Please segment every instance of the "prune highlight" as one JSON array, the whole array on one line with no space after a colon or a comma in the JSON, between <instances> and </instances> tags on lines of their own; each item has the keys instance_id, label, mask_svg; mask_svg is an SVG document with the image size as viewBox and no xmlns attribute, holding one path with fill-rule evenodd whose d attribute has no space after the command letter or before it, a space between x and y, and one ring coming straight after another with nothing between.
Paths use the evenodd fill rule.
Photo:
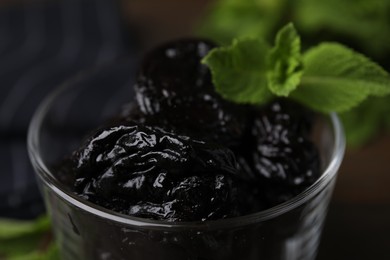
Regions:
<instances>
[{"instance_id":1,"label":"prune highlight","mask_svg":"<svg viewBox=\"0 0 390 260\"><path fill-rule=\"evenodd\" d=\"M75 152L70 160L73 168L75 182L73 187L76 193L90 201L121 213L145 218L175 220L204 220L238 216L251 210L243 207L244 200L254 196L241 188L246 184L240 178L234 155L231 150L222 146L169 133L159 128L140 125L135 123L127 124L100 130ZM249 207L262 207L257 204Z\"/></svg>"},{"instance_id":2,"label":"prune highlight","mask_svg":"<svg viewBox=\"0 0 390 260\"><path fill-rule=\"evenodd\" d=\"M228 143L238 143L246 122L246 115L244 107L224 100L214 90L209 69L201 63L201 59L216 45L208 40L186 39L165 44L150 53L144 60L140 69L135 86L137 102L147 121L168 129L185 134L209 139L215 142Z\"/></svg>"}]
</instances>

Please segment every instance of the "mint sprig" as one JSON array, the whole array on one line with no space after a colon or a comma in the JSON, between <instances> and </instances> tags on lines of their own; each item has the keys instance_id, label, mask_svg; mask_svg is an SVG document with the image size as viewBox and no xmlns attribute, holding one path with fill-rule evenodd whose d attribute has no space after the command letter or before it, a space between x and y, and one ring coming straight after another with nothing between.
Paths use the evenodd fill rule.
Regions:
<instances>
[{"instance_id":1,"label":"mint sprig","mask_svg":"<svg viewBox=\"0 0 390 260\"><path fill-rule=\"evenodd\" d=\"M378 59L389 53L390 47L390 39L387 33L390 29L389 16L390 1L384 0L370 0L372 1L362 0L345 1L335 0L300 0L294 2L291 13L292 18L298 26L308 35L314 37L314 34L321 32L322 36L325 33L328 40L344 39L349 39L348 43L353 45L363 51L371 57Z\"/></svg>"},{"instance_id":2,"label":"mint sprig","mask_svg":"<svg viewBox=\"0 0 390 260\"><path fill-rule=\"evenodd\" d=\"M292 23L282 28L276 36L275 46L271 50L268 55L268 69L267 73L268 81L268 86L271 92L278 96L288 96L290 92L296 89L300 82L303 70L303 64L302 59L300 38Z\"/></svg>"},{"instance_id":3,"label":"mint sprig","mask_svg":"<svg viewBox=\"0 0 390 260\"><path fill-rule=\"evenodd\" d=\"M340 44L334 43L323 43L309 50L304 55L304 61L305 69L299 89L291 96L304 104L314 109L324 112L335 111L340 112L345 111L359 104L369 96L383 96L390 93L390 77L388 73L378 65L363 55L356 52Z\"/></svg>"},{"instance_id":4,"label":"mint sprig","mask_svg":"<svg viewBox=\"0 0 390 260\"><path fill-rule=\"evenodd\" d=\"M233 38L238 37L258 36L260 35L264 36L272 34L273 29L283 16L282 9L285 9L285 4L288 0L233 0L217 0L211 2L208 14L199 26L198 33L204 37L212 39L217 42L229 44Z\"/></svg>"},{"instance_id":5,"label":"mint sprig","mask_svg":"<svg viewBox=\"0 0 390 260\"><path fill-rule=\"evenodd\" d=\"M250 103L255 104L268 102L272 96L267 86L267 66L265 56L269 53L270 47L267 43L259 39L244 38L239 40L234 40L231 46L213 49L205 58L202 62L209 66L211 70L215 87L220 94L227 99L239 103Z\"/></svg>"},{"instance_id":6,"label":"mint sprig","mask_svg":"<svg viewBox=\"0 0 390 260\"><path fill-rule=\"evenodd\" d=\"M34 220L28 221L5 219L0 219L0 259L19 260L52 260L59 259L59 254L57 246L51 237L51 233L50 231L51 225L48 216L44 216Z\"/></svg>"},{"instance_id":7,"label":"mint sprig","mask_svg":"<svg viewBox=\"0 0 390 260\"><path fill-rule=\"evenodd\" d=\"M362 102L369 96L384 96L390 93L390 75L378 65L365 56L337 43L324 43L310 49L301 56L300 51L300 41L299 36L292 24L288 24L277 33L275 46L271 48L261 40L242 38L235 39L230 46L217 48L210 52L202 61L211 68L214 83L218 92L227 99L239 103L261 104L267 102L270 98L280 96L288 96L316 111L327 112L335 111L339 112L348 110Z\"/></svg>"},{"instance_id":8,"label":"mint sprig","mask_svg":"<svg viewBox=\"0 0 390 260\"><path fill-rule=\"evenodd\" d=\"M45 216L37 219L33 221L24 221L9 219L0 219L0 239L9 239L31 234L44 232L50 230L50 223L49 218Z\"/></svg>"}]
</instances>

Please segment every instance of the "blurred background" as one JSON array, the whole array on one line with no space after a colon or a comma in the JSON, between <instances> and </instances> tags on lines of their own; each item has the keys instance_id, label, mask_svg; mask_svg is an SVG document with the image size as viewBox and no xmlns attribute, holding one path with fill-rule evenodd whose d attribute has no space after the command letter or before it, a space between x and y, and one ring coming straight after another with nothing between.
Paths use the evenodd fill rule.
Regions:
<instances>
[{"instance_id":1,"label":"blurred background","mask_svg":"<svg viewBox=\"0 0 390 260\"><path fill-rule=\"evenodd\" d=\"M311 45L324 40L336 40L364 53L390 71L390 5L387 0L294 1L270 0L227 0L223 8L214 0L145 0L141 1L115 0L0 0L0 218L23 219L33 219L44 214L44 206L35 183L34 174L28 159L26 147L26 133L31 116L39 103L49 92L67 79L86 69L128 58L136 64L143 52L166 40L198 34L214 38L221 43L239 32L254 31L268 39L279 26L291 20L295 22L304 42ZM390 259L390 148L390 99L368 101L361 109L345 119L346 128L350 133L350 144L340 172L321 242L318 259ZM253 12L253 3L259 8L260 12ZM217 22L224 19L228 21L224 25Z\"/></svg>"}]
</instances>

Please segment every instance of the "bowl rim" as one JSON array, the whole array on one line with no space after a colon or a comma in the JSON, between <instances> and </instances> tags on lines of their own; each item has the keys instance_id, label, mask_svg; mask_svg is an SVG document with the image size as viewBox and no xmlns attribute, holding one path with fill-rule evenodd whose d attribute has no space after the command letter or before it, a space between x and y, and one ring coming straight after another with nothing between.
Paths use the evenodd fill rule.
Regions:
<instances>
[{"instance_id":1,"label":"bowl rim","mask_svg":"<svg viewBox=\"0 0 390 260\"><path fill-rule=\"evenodd\" d=\"M42 123L51 106L60 95L90 75L99 71L99 67L86 73L81 73L66 82L47 95L34 114L30 123L28 131L27 142L29 156L38 178L51 190L59 197L68 203L84 211L106 220L121 224L140 227L163 230L170 229L189 229L206 230L217 228L229 228L248 225L258 222L263 222L277 217L298 207L313 197L325 188L334 179L343 159L346 143L343 128L340 120L336 113L333 112L329 114L331 124L334 137L330 160L321 176L310 186L301 193L289 200L283 203L262 211L241 216L216 220L181 222L172 222L160 220L153 220L125 215L102 207L86 200L71 192L55 178L53 174L45 163L40 154L40 140L39 135Z\"/></svg>"}]
</instances>

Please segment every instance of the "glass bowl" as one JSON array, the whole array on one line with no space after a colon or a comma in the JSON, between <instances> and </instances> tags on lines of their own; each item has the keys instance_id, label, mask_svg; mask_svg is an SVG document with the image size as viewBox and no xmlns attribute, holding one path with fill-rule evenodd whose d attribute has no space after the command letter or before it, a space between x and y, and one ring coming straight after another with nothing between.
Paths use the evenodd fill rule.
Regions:
<instances>
[{"instance_id":1,"label":"glass bowl","mask_svg":"<svg viewBox=\"0 0 390 260\"><path fill-rule=\"evenodd\" d=\"M337 174L345 149L345 139L341 124L336 114L320 117L317 121L313 138L320 150L323 172L320 178L303 192L290 200L267 210L244 216L220 220L199 222L167 222L138 218L120 214L93 204L70 192L64 184L56 178L55 164L77 147L86 134L119 111L135 97L132 88L134 71L133 62L123 61L113 65L101 67L81 74L65 83L46 98L34 115L28 132L28 146L30 158L35 169L39 185L52 221L56 239L60 248L62 260L91 259L200 259L226 260L230 259L295 260L315 259L321 233Z\"/></svg>"}]
</instances>

